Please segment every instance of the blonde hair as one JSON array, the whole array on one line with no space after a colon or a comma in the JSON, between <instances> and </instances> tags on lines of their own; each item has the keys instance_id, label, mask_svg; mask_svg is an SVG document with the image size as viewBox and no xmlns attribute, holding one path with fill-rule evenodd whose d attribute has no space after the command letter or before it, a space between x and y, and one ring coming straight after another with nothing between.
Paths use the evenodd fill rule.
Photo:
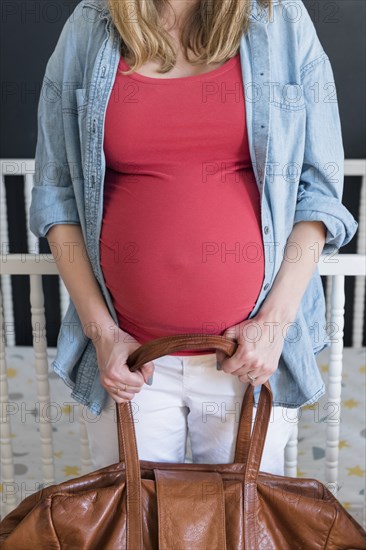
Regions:
<instances>
[{"instance_id":1,"label":"blonde hair","mask_svg":"<svg viewBox=\"0 0 366 550\"><path fill-rule=\"evenodd\" d=\"M194 65L224 62L235 55L238 50L242 34L248 32L249 20L250 0L199 0L187 11L180 37L184 58ZM137 70L145 63L152 60L161 62L159 73L167 73L176 63L176 54L169 33L162 27L161 17L166 8L171 7L169 0L107 0L109 9L113 23L122 38L121 55L131 58L130 71L123 71L122 74L129 74L133 71ZM261 9L269 8L269 19L272 14L272 0L258 0ZM188 56L188 50L193 52L195 60L191 60Z\"/></svg>"}]
</instances>

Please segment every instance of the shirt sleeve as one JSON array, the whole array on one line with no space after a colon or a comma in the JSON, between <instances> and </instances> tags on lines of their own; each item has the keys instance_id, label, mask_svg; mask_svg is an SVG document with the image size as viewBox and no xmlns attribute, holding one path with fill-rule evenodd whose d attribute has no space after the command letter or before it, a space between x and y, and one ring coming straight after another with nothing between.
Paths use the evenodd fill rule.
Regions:
<instances>
[{"instance_id":1,"label":"shirt sleeve","mask_svg":"<svg viewBox=\"0 0 366 550\"><path fill-rule=\"evenodd\" d=\"M326 53L322 51L316 59L306 64L302 69L302 81L306 113L306 126L305 149L298 191L294 222L307 221L322 221L326 227L326 237L323 253L327 254L336 250L350 242L357 230L358 224L350 212L342 203L342 198L344 182L344 153L340 120L333 72L330 61Z\"/></svg>"},{"instance_id":2,"label":"shirt sleeve","mask_svg":"<svg viewBox=\"0 0 366 550\"><path fill-rule=\"evenodd\" d=\"M69 18L64 25L55 48L47 63L41 87L37 115L37 137L35 155L35 175L29 210L29 228L36 237L44 237L53 224L80 224L73 184L70 171L70 161L67 150L63 125L63 85L62 81L65 70L65 46L72 40L71 19Z\"/></svg>"}]
</instances>

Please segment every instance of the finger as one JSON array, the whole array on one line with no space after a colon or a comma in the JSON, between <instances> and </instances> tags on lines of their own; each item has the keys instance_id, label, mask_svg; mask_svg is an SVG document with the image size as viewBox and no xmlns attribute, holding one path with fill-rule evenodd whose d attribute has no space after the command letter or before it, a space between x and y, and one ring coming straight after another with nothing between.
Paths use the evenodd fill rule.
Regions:
<instances>
[{"instance_id":1,"label":"finger","mask_svg":"<svg viewBox=\"0 0 366 550\"><path fill-rule=\"evenodd\" d=\"M116 394L120 395L124 392L133 394L141 391L143 383L143 379L141 377L141 383L138 385L132 385L127 382L125 377L110 377L104 381L104 386L107 390L112 392L116 392Z\"/></svg>"},{"instance_id":2,"label":"finger","mask_svg":"<svg viewBox=\"0 0 366 550\"><path fill-rule=\"evenodd\" d=\"M149 378L154 375L155 367L154 363L152 361L142 365L142 367L140 369L141 372L145 382L146 383Z\"/></svg>"},{"instance_id":3,"label":"finger","mask_svg":"<svg viewBox=\"0 0 366 550\"><path fill-rule=\"evenodd\" d=\"M117 369L119 370L113 372L110 377L114 380L119 381L123 384L124 383L133 388L142 386L144 382L144 378L140 369L133 372L131 372L127 364L123 364Z\"/></svg>"},{"instance_id":4,"label":"finger","mask_svg":"<svg viewBox=\"0 0 366 550\"><path fill-rule=\"evenodd\" d=\"M112 394L114 393L110 394L114 401L119 404L121 403L125 403L133 400L134 398L134 394L132 397L120 398L115 395L116 394Z\"/></svg>"},{"instance_id":5,"label":"finger","mask_svg":"<svg viewBox=\"0 0 366 550\"><path fill-rule=\"evenodd\" d=\"M225 372L239 376L239 375L244 374L249 370L249 363L245 360L246 359L236 354L230 357L226 357L221 363L222 368ZM245 371L241 370L245 368Z\"/></svg>"},{"instance_id":6,"label":"finger","mask_svg":"<svg viewBox=\"0 0 366 550\"><path fill-rule=\"evenodd\" d=\"M262 376L264 375L260 376L253 381L251 380L246 376L242 377L241 375L239 378L243 383L248 383L255 387L259 386L263 384L268 380L268 376Z\"/></svg>"},{"instance_id":7,"label":"finger","mask_svg":"<svg viewBox=\"0 0 366 550\"><path fill-rule=\"evenodd\" d=\"M123 377L122 381L120 377L108 377L101 377L100 381L103 387L111 394L120 395L124 392L130 394L134 394L140 392L143 384L137 385L132 385L127 383Z\"/></svg>"},{"instance_id":8,"label":"finger","mask_svg":"<svg viewBox=\"0 0 366 550\"><path fill-rule=\"evenodd\" d=\"M143 382L143 378L139 370L134 372L131 372L127 364L123 362L119 363L115 361L109 365L100 370L102 375L105 381L111 381L116 382L120 381L123 383L129 384L132 387L136 387L141 386ZM123 380L120 379L123 378Z\"/></svg>"},{"instance_id":9,"label":"finger","mask_svg":"<svg viewBox=\"0 0 366 550\"><path fill-rule=\"evenodd\" d=\"M118 393L116 388L108 388L108 391L115 401L119 403L129 401L135 398L135 392L125 391L123 391L119 390Z\"/></svg>"},{"instance_id":10,"label":"finger","mask_svg":"<svg viewBox=\"0 0 366 550\"><path fill-rule=\"evenodd\" d=\"M234 340L237 340L239 334L237 326L232 326L225 330L225 331L223 334L224 337L227 338Z\"/></svg>"}]
</instances>

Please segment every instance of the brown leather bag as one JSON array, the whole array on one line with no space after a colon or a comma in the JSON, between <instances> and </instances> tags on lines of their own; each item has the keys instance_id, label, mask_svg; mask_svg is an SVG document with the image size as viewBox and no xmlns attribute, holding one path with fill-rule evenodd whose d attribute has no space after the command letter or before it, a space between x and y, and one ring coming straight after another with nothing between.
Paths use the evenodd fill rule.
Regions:
<instances>
[{"instance_id":1,"label":"brown leather bag","mask_svg":"<svg viewBox=\"0 0 366 550\"><path fill-rule=\"evenodd\" d=\"M27 497L0 523L0 541L2 550L78 550L184 550L275 550L366 549L366 533L325 486L316 480L286 477L258 472L271 412L273 395L267 381L261 388L256 418L252 429L253 386L249 385L243 400L236 443L234 463L225 464L168 463L139 460L136 443L131 403L116 404L120 462L72 480L50 486ZM234 353L237 345L235 341L221 336L178 335L152 341L135 350L127 360L132 372L145 363L163 355L187 349L220 349L230 356Z\"/></svg>"}]
</instances>

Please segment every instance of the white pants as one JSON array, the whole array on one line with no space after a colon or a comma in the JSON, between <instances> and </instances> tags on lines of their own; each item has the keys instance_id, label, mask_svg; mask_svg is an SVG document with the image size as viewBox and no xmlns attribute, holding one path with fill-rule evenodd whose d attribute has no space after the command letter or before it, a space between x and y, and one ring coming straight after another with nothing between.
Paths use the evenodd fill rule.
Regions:
<instances>
[{"instance_id":1,"label":"white pants","mask_svg":"<svg viewBox=\"0 0 366 550\"><path fill-rule=\"evenodd\" d=\"M241 403L248 384L242 382L235 376L216 369L216 353L202 355L180 356L166 355L154 360L155 369L152 386L145 384L130 403L132 407L139 459L162 462L233 463ZM100 416L94 415L89 411L85 418L92 461L95 470L119 461L117 429L116 402L109 395L107 402ZM284 475L284 449L290 437L297 411L280 407L273 408L260 468L261 471L280 475ZM190 457L186 458L188 433L190 440ZM257 408L253 407L253 420Z\"/></svg>"}]
</instances>

